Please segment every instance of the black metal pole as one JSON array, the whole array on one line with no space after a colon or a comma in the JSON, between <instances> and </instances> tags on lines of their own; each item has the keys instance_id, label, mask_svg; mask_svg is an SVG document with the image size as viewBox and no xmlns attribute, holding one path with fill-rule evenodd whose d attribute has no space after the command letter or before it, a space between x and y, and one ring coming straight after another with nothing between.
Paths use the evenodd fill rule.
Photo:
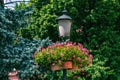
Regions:
<instances>
[{"instance_id":1,"label":"black metal pole","mask_svg":"<svg viewBox=\"0 0 120 80\"><path fill-rule=\"evenodd\" d=\"M67 80L67 69L63 69L63 80Z\"/></svg>"}]
</instances>

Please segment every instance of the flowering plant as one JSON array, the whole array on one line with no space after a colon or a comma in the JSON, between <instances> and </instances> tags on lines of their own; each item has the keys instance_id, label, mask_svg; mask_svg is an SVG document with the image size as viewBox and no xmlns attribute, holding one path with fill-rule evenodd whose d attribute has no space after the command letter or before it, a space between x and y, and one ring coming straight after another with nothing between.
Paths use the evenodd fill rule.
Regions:
<instances>
[{"instance_id":1,"label":"flowering plant","mask_svg":"<svg viewBox=\"0 0 120 80\"><path fill-rule=\"evenodd\" d=\"M71 60L73 63L73 65L77 65L79 67L84 67L90 65L92 62L92 56L93 55L89 54L89 50L88 50L85 48L84 48L82 44L78 43L78 44L70 42L67 42L63 43L56 43L55 45L55 43L51 45L46 48L40 48L39 51L35 52L34 57L36 62L40 65L46 67L52 64L52 65L59 64L57 65L61 65L66 61Z\"/></svg>"}]
</instances>

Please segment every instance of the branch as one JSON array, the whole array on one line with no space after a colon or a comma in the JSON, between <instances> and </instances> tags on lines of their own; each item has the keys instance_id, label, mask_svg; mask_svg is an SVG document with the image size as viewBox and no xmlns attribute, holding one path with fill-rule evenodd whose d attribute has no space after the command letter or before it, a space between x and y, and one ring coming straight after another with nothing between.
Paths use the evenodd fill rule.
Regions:
<instances>
[{"instance_id":1,"label":"branch","mask_svg":"<svg viewBox=\"0 0 120 80\"><path fill-rule=\"evenodd\" d=\"M4 3L4 5L15 3L20 2L31 2L29 1L11 1L13 2Z\"/></svg>"}]
</instances>

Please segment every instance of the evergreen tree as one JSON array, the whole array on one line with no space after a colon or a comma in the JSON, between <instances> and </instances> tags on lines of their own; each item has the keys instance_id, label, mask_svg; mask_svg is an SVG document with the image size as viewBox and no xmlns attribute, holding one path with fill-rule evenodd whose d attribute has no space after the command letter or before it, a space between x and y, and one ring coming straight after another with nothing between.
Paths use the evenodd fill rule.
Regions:
<instances>
[{"instance_id":1,"label":"evergreen tree","mask_svg":"<svg viewBox=\"0 0 120 80\"><path fill-rule=\"evenodd\" d=\"M13 71L14 67L15 68L20 71L19 73L22 80L27 80L31 78L33 80L33 75L38 74L40 74L40 68L36 65L34 64L34 60L33 56L34 52L35 51L37 47L41 46L46 46L50 44L50 40L49 39L43 40L35 40L31 41L27 39L21 38L23 37L18 37L16 33L19 28L21 27L25 27L27 25L26 16L27 16L26 13L28 13L29 9L25 10L18 10L18 11L7 9L0 8L0 79L3 80L7 80L8 78L8 73L12 71ZM25 78L27 79L24 79Z\"/></svg>"}]
</instances>

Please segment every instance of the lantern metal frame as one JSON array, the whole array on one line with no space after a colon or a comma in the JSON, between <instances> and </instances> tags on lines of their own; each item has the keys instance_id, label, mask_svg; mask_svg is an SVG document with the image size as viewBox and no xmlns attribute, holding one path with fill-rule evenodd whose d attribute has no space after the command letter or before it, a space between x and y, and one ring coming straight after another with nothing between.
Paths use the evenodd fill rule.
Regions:
<instances>
[{"instance_id":1,"label":"lantern metal frame","mask_svg":"<svg viewBox=\"0 0 120 80\"><path fill-rule=\"evenodd\" d=\"M70 36L70 32L72 23L72 18L71 17L67 15L67 11L64 7L64 10L62 12L63 14L59 17L57 19L59 27L59 36L61 37L65 37L63 38L68 37ZM61 21L61 22L60 23L60 21Z\"/></svg>"}]
</instances>

